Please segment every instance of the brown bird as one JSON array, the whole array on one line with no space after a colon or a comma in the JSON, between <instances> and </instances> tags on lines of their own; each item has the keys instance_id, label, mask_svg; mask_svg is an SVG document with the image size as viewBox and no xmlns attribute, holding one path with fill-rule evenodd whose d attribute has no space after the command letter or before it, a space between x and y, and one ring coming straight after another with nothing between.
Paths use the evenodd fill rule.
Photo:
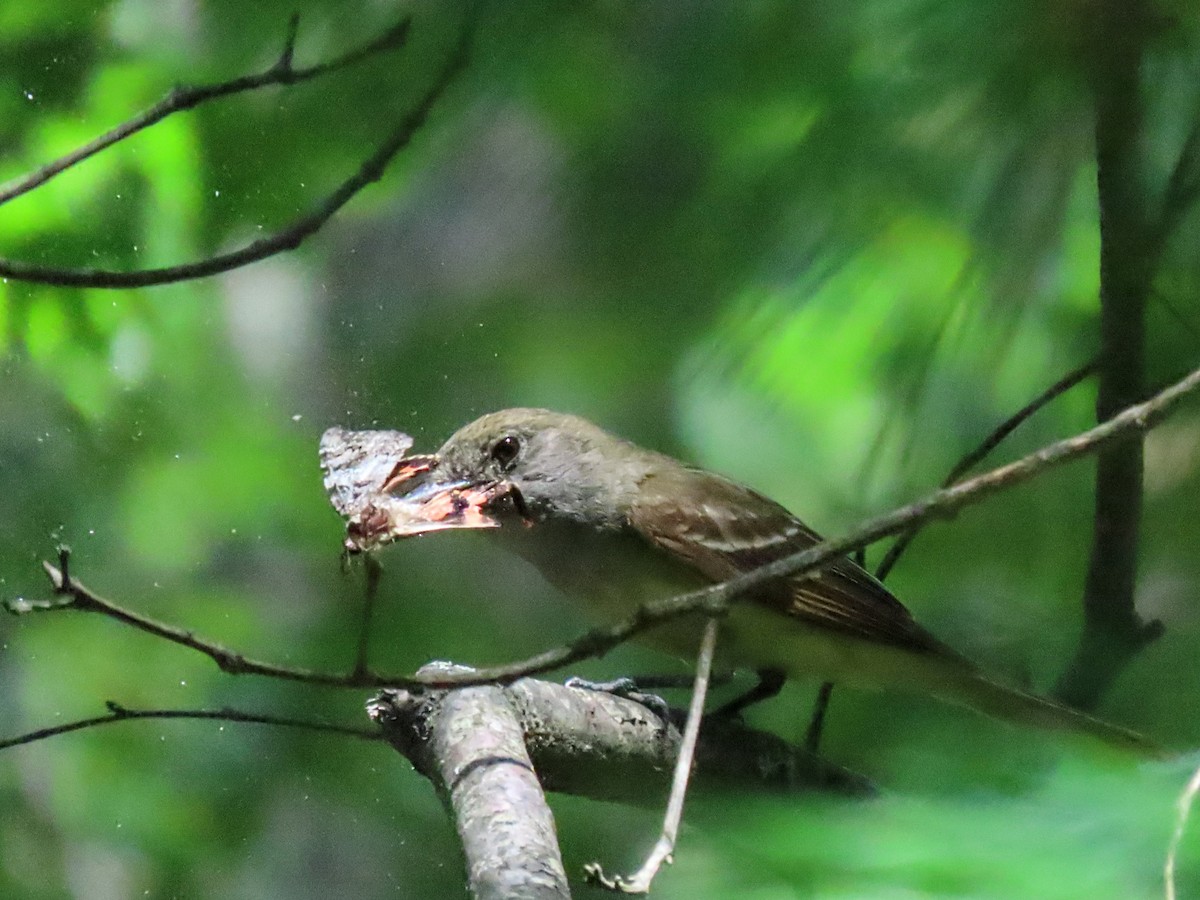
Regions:
<instances>
[{"instance_id":1,"label":"brown bird","mask_svg":"<svg viewBox=\"0 0 1200 900\"><path fill-rule=\"evenodd\" d=\"M348 545L354 550L400 536L459 527L495 527L495 535L568 595L584 602L600 620L614 621L630 614L641 603L721 581L819 543L819 536L779 504L743 485L617 438L582 418L540 409L510 409L485 415L456 432L433 457L415 457L419 466L399 466L387 489L403 500L406 520L393 530L373 507L377 534L356 535L353 520ZM814 676L833 682L915 690L1007 720L1044 727L1078 730L1120 747L1151 753L1153 748L1143 737L1042 697L998 683L928 632L880 582L846 557L815 574L784 578L764 585L735 606L723 622L718 643L718 664L757 670L767 683L785 676ZM684 658L694 657L704 622L695 617L670 622L645 634L643 640Z\"/></svg>"}]
</instances>

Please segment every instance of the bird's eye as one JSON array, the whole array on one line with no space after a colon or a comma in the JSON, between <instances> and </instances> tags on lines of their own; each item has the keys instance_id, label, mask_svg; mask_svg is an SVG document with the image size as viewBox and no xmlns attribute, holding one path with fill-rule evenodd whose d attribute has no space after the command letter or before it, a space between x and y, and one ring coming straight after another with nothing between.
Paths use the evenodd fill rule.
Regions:
<instances>
[{"instance_id":1,"label":"bird's eye","mask_svg":"<svg viewBox=\"0 0 1200 900\"><path fill-rule=\"evenodd\" d=\"M502 438L495 443L491 450L491 456L503 470L507 470L515 460L520 450L520 443L516 437L510 435Z\"/></svg>"}]
</instances>

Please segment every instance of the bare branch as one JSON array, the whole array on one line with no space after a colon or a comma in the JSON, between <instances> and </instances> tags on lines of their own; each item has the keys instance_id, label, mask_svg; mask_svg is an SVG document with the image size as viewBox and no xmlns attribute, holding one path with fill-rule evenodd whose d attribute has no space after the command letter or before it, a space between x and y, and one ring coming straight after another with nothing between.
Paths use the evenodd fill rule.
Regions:
<instances>
[{"instance_id":1,"label":"bare branch","mask_svg":"<svg viewBox=\"0 0 1200 900\"><path fill-rule=\"evenodd\" d=\"M381 178L387 166L424 123L435 104L467 62L472 27L469 22L464 28L458 45L431 86L414 107L393 129L369 158L311 211L275 234L257 239L238 249L194 262L168 267L121 272L109 270L48 267L0 259L0 276L28 282L63 286L105 288L134 288L180 282L222 273L294 249L315 233L352 198L367 185Z\"/></svg>"},{"instance_id":2,"label":"bare branch","mask_svg":"<svg viewBox=\"0 0 1200 900\"><path fill-rule=\"evenodd\" d=\"M283 51L274 64L262 72L208 85L177 86L156 104L76 149L44 165L35 171L0 188L0 206L39 187L73 166L178 112L189 110L210 101L274 85L283 86L295 85L356 64L376 54L399 49L404 45L412 19L406 17L372 40L332 60L311 66L298 68L293 66L293 55L299 19L295 14L290 21Z\"/></svg>"},{"instance_id":3,"label":"bare branch","mask_svg":"<svg viewBox=\"0 0 1200 900\"><path fill-rule=\"evenodd\" d=\"M467 852L470 886L475 896L521 897L544 896L535 890L527 895L528 873L560 869L558 853L539 823L532 834L520 833L514 843L492 824L524 819L531 807L537 824L544 814L541 798L530 793L534 788L641 806L658 806L667 790L669 770L679 755L684 711L671 709L667 720L628 697L523 678L506 687L471 687L464 689L385 690L367 705L389 741L433 784L454 817ZM875 789L868 779L818 758L770 733L751 729L735 719L705 719L700 730L694 775L697 783L777 794L826 791L853 797L873 797ZM443 678L469 670L443 663L422 667L417 676ZM509 893L488 893L504 871L510 874ZM536 782L529 781L529 765L536 774Z\"/></svg>"},{"instance_id":4,"label":"bare branch","mask_svg":"<svg viewBox=\"0 0 1200 900\"><path fill-rule=\"evenodd\" d=\"M524 742L523 728L502 687L476 686L440 694L434 706L427 706L424 698L398 692L373 700L368 707L370 716L381 725L395 744L433 784L455 823L464 850L470 893L478 900L569 900L570 894L552 817Z\"/></svg>"},{"instance_id":5,"label":"bare branch","mask_svg":"<svg viewBox=\"0 0 1200 900\"><path fill-rule=\"evenodd\" d=\"M1161 253L1200 194L1200 109L1198 109L1191 128L1182 146L1175 165L1169 177L1162 201L1155 241L1155 252Z\"/></svg>"},{"instance_id":6,"label":"bare branch","mask_svg":"<svg viewBox=\"0 0 1200 900\"><path fill-rule=\"evenodd\" d=\"M369 650L373 616L378 596L378 589L382 575L382 566L374 555L367 554L365 561L365 578L362 610L360 616L359 633L352 675L362 675L369 673Z\"/></svg>"},{"instance_id":7,"label":"bare branch","mask_svg":"<svg viewBox=\"0 0 1200 900\"><path fill-rule=\"evenodd\" d=\"M232 675L251 674L287 680L338 687L379 687L400 683L404 679L389 679L369 671L338 674L275 665L258 661L211 641L198 637L191 631L153 619L110 602L88 588L71 576L68 569L70 549L60 546L59 567L44 561L43 566L54 588L55 598L48 601L5 601L5 607L14 614L69 609L100 614L152 635L194 650L212 659L222 671Z\"/></svg>"},{"instance_id":8,"label":"bare branch","mask_svg":"<svg viewBox=\"0 0 1200 900\"><path fill-rule=\"evenodd\" d=\"M108 714L75 721L33 731L11 738L0 740L0 750L32 743L68 733L120 722L150 719L195 719L270 725L353 737L370 741L383 740L382 735L377 730L294 718L245 712L226 707L218 710L190 709L153 709L143 710L131 709L113 701L107 701Z\"/></svg>"},{"instance_id":9,"label":"bare branch","mask_svg":"<svg viewBox=\"0 0 1200 900\"><path fill-rule=\"evenodd\" d=\"M942 488L950 487L982 461L1005 439L1043 407L1087 378L1097 370L1099 360L1093 359L1064 376L994 429L979 445L960 460L941 483ZM876 570L875 575L880 581L884 580L919 532L922 522L902 532L883 558Z\"/></svg>"}]
</instances>

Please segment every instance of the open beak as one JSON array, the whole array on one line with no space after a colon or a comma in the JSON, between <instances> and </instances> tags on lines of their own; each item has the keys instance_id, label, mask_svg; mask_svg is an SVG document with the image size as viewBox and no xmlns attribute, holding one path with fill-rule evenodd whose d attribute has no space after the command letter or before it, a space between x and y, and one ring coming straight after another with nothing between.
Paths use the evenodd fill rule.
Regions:
<instances>
[{"instance_id":1,"label":"open beak","mask_svg":"<svg viewBox=\"0 0 1200 900\"><path fill-rule=\"evenodd\" d=\"M350 554L366 551L402 538L448 528L498 528L499 522L484 511L488 503L511 492L512 486L504 482L455 479L440 471L436 455L407 455L413 441L408 435L394 431L352 431L331 427L320 439L320 461L325 474L324 482L332 506L347 520L344 547Z\"/></svg>"},{"instance_id":2,"label":"open beak","mask_svg":"<svg viewBox=\"0 0 1200 900\"><path fill-rule=\"evenodd\" d=\"M496 483L475 484L466 480L442 481L430 479L403 493L384 493L371 500L358 516L352 517L347 524L346 550L360 552L399 539L439 530L492 528L499 527L499 522L484 510L487 505L505 492L504 486Z\"/></svg>"},{"instance_id":3,"label":"open beak","mask_svg":"<svg viewBox=\"0 0 1200 900\"><path fill-rule=\"evenodd\" d=\"M335 509L347 520L344 547L348 553L364 552L399 539L441 530L495 528L501 523L486 510L496 500L511 495L518 510L525 510L514 485L504 480L456 478L439 468L439 459L433 455L407 455L413 439L401 432L381 431L355 432L333 427L322 436L320 450L326 490Z\"/></svg>"}]
</instances>

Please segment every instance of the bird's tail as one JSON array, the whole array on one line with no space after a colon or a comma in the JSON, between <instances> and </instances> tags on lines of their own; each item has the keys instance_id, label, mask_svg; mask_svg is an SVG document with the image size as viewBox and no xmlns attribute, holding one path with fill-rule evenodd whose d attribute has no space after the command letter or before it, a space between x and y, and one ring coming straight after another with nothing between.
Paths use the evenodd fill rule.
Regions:
<instances>
[{"instance_id":1,"label":"bird's tail","mask_svg":"<svg viewBox=\"0 0 1200 900\"><path fill-rule=\"evenodd\" d=\"M1147 757L1163 757L1165 752L1139 733L1107 722L1044 697L1013 688L993 681L976 670L963 668L957 677L943 682L942 689L935 692L945 700L972 708L984 713L1004 720L1046 728L1081 732L1092 736L1109 745Z\"/></svg>"}]
</instances>

